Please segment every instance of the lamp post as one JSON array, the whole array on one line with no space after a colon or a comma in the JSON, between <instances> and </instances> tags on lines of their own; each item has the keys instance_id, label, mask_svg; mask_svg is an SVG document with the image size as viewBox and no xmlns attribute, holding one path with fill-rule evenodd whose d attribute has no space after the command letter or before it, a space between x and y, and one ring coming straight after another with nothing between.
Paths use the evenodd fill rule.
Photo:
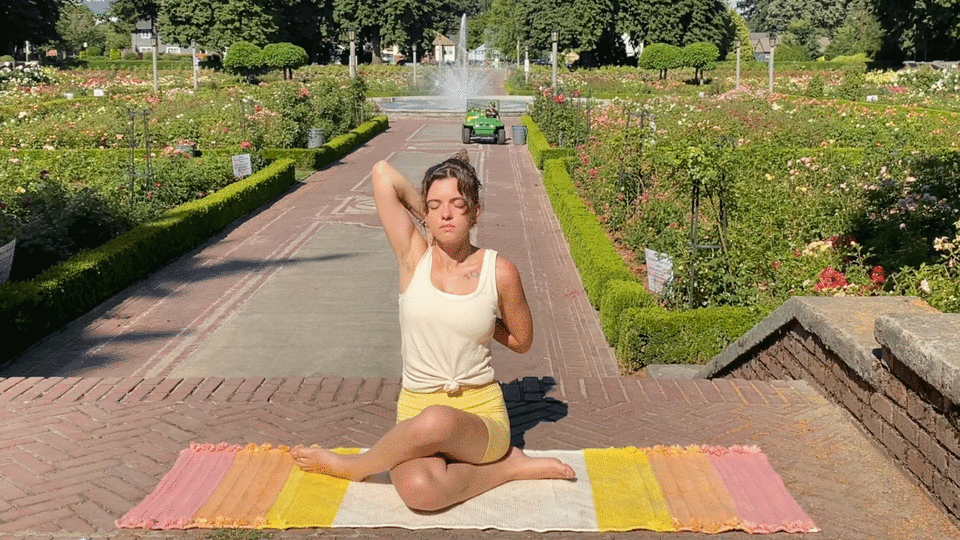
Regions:
<instances>
[{"instance_id":1,"label":"lamp post","mask_svg":"<svg viewBox=\"0 0 960 540\"><path fill-rule=\"evenodd\" d=\"M413 58L413 84L415 90L417 87L417 45L415 42L412 46Z\"/></svg>"},{"instance_id":2,"label":"lamp post","mask_svg":"<svg viewBox=\"0 0 960 540\"><path fill-rule=\"evenodd\" d=\"M776 32L770 32L770 52L768 62L768 91L772 94L774 87L774 70L775 48L776 39L777 37Z\"/></svg>"},{"instance_id":3,"label":"lamp post","mask_svg":"<svg viewBox=\"0 0 960 540\"><path fill-rule=\"evenodd\" d=\"M356 77L356 72L357 68L356 61L356 53L355 46L356 30L352 27L348 29L348 35L350 43L349 71L350 78Z\"/></svg>"},{"instance_id":4,"label":"lamp post","mask_svg":"<svg viewBox=\"0 0 960 540\"><path fill-rule=\"evenodd\" d=\"M530 66L529 61L529 45L525 45L524 69L525 75L525 84L529 83Z\"/></svg>"},{"instance_id":5,"label":"lamp post","mask_svg":"<svg viewBox=\"0 0 960 540\"><path fill-rule=\"evenodd\" d=\"M739 89L741 80L741 55L742 41L739 35L736 39L736 80L735 89Z\"/></svg>"},{"instance_id":6,"label":"lamp post","mask_svg":"<svg viewBox=\"0 0 960 540\"><path fill-rule=\"evenodd\" d=\"M551 32L552 46L552 90L555 95L557 92L557 83L558 39L559 31L555 29Z\"/></svg>"}]
</instances>

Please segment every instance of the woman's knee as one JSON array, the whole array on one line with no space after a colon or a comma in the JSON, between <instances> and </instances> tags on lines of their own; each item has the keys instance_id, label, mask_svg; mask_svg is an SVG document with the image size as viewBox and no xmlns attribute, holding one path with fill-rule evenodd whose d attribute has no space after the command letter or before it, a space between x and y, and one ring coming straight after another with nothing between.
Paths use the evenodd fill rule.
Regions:
<instances>
[{"instance_id":1,"label":"woman's knee","mask_svg":"<svg viewBox=\"0 0 960 540\"><path fill-rule=\"evenodd\" d=\"M433 511L443 508L440 485L432 472L425 468L410 468L408 469L391 471L391 480L402 501L411 509L423 511Z\"/></svg>"},{"instance_id":2,"label":"woman's knee","mask_svg":"<svg viewBox=\"0 0 960 540\"><path fill-rule=\"evenodd\" d=\"M418 415L411 419L415 428L413 434L417 446L429 446L441 443L448 440L455 435L457 424L455 416L456 410L451 407L440 405L432 405L423 409Z\"/></svg>"}]
</instances>

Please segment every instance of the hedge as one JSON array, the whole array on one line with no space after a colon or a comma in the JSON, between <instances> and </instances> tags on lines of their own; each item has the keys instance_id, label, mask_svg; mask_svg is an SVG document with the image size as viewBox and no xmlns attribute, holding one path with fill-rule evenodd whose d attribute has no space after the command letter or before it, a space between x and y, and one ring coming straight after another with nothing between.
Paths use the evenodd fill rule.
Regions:
<instances>
[{"instance_id":1,"label":"hedge","mask_svg":"<svg viewBox=\"0 0 960 540\"><path fill-rule=\"evenodd\" d=\"M338 136L318 148L310 149L265 149L262 153L264 158L271 161L281 159L292 159L298 167L318 170L349 153L358 146L368 141L389 127L387 116L377 116L347 133Z\"/></svg>"},{"instance_id":2,"label":"hedge","mask_svg":"<svg viewBox=\"0 0 960 540\"><path fill-rule=\"evenodd\" d=\"M655 307L656 301L653 295L639 282L616 279L608 282L600 304L600 320L603 333L609 343L616 344L619 340L621 325L621 316L628 308Z\"/></svg>"},{"instance_id":3,"label":"hedge","mask_svg":"<svg viewBox=\"0 0 960 540\"><path fill-rule=\"evenodd\" d=\"M546 161L553 159L560 159L570 157L575 157L575 150L568 148L559 148L551 147L539 127L529 115L524 115L521 119L521 123L526 126L528 131L526 143L535 165L539 169L544 169Z\"/></svg>"},{"instance_id":4,"label":"hedge","mask_svg":"<svg viewBox=\"0 0 960 540\"><path fill-rule=\"evenodd\" d=\"M679 312L674 312L658 307L629 308L620 317L621 330L616 346L616 356L621 365L630 370L636 370L652 364L674 363L704 364L749 330L767 314L749 308L739 307L726 307L704 308Z\"/></svg>"},{"instance_id":5,"label":"hedge","mask_svg":"<svg viewBox=\"0 0 960 540\"><path fill-rule=\"evenodd\" d=\"M596 218L583 202L573 185L565 161L554 159L546 162L543 175L543 183L570 247L571 256L579 270L588 299L595 308L599 308L606 283L612 280L637 281L609 240Z\"/></svg>"},{"instance_id":6,"label":"hedge","mask_svg":"<svg viewBox=\"0 0 960 540\"><path fill-rule=\"evenodd\" d=\"M290 160L282 160L205 198L190 202L170 210L156 220L135 227L97 248L83 252L49 269L31 281L0 284L0 328L3 332L0 361L8 360L42 337L93 308L110 297L208 238L235 220L285 192L294 183L294 167Z\"/></svg>"}]
</instances>

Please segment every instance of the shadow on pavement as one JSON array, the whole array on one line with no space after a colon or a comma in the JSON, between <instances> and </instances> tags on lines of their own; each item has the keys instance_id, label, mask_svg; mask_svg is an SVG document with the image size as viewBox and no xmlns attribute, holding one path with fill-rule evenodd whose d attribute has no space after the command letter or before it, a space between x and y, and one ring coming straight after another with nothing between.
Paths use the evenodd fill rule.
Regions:
<instances>
[{"instance_id":1,"label":"shadow on pavement","mask_svg":"<svg viewBox=\"0 0 960 540\"><path fill-rule=\"evenodd\" d=\"M503 391L511 426L511 444L522 449L525 445L524 434L541 422L556 422L568 415L568 404L552 398L546 397L550 389L558 383L552 376L545 377L527 377L502 384Z\"/></svg>"}]
</instances>

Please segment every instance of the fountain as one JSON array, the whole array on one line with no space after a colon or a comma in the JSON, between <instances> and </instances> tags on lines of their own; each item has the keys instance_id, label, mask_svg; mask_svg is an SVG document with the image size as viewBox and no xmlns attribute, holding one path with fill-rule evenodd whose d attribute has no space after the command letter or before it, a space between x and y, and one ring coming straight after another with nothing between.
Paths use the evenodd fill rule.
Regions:
<instances>
[{"instance_id":1,"label":"fountain","mask_svg":"<svg viewBox=\"0 0 960 540\"><path fill-rule=\"evenodd\" d=\"M385 113L406 113L419 112L449 114L464 114L467 99L489 97L500 100L500 110L502 114L521 114L526 111L530 99L523 97L506 98L492 95L491 88L493 80L493 71L484 67L471 67L468 62L466 13L461 18L455 61L452 65L441 65L429 75L435 94L430 97L409 97L387 98L378 104Z\"/></svg>"}]
</instances>

